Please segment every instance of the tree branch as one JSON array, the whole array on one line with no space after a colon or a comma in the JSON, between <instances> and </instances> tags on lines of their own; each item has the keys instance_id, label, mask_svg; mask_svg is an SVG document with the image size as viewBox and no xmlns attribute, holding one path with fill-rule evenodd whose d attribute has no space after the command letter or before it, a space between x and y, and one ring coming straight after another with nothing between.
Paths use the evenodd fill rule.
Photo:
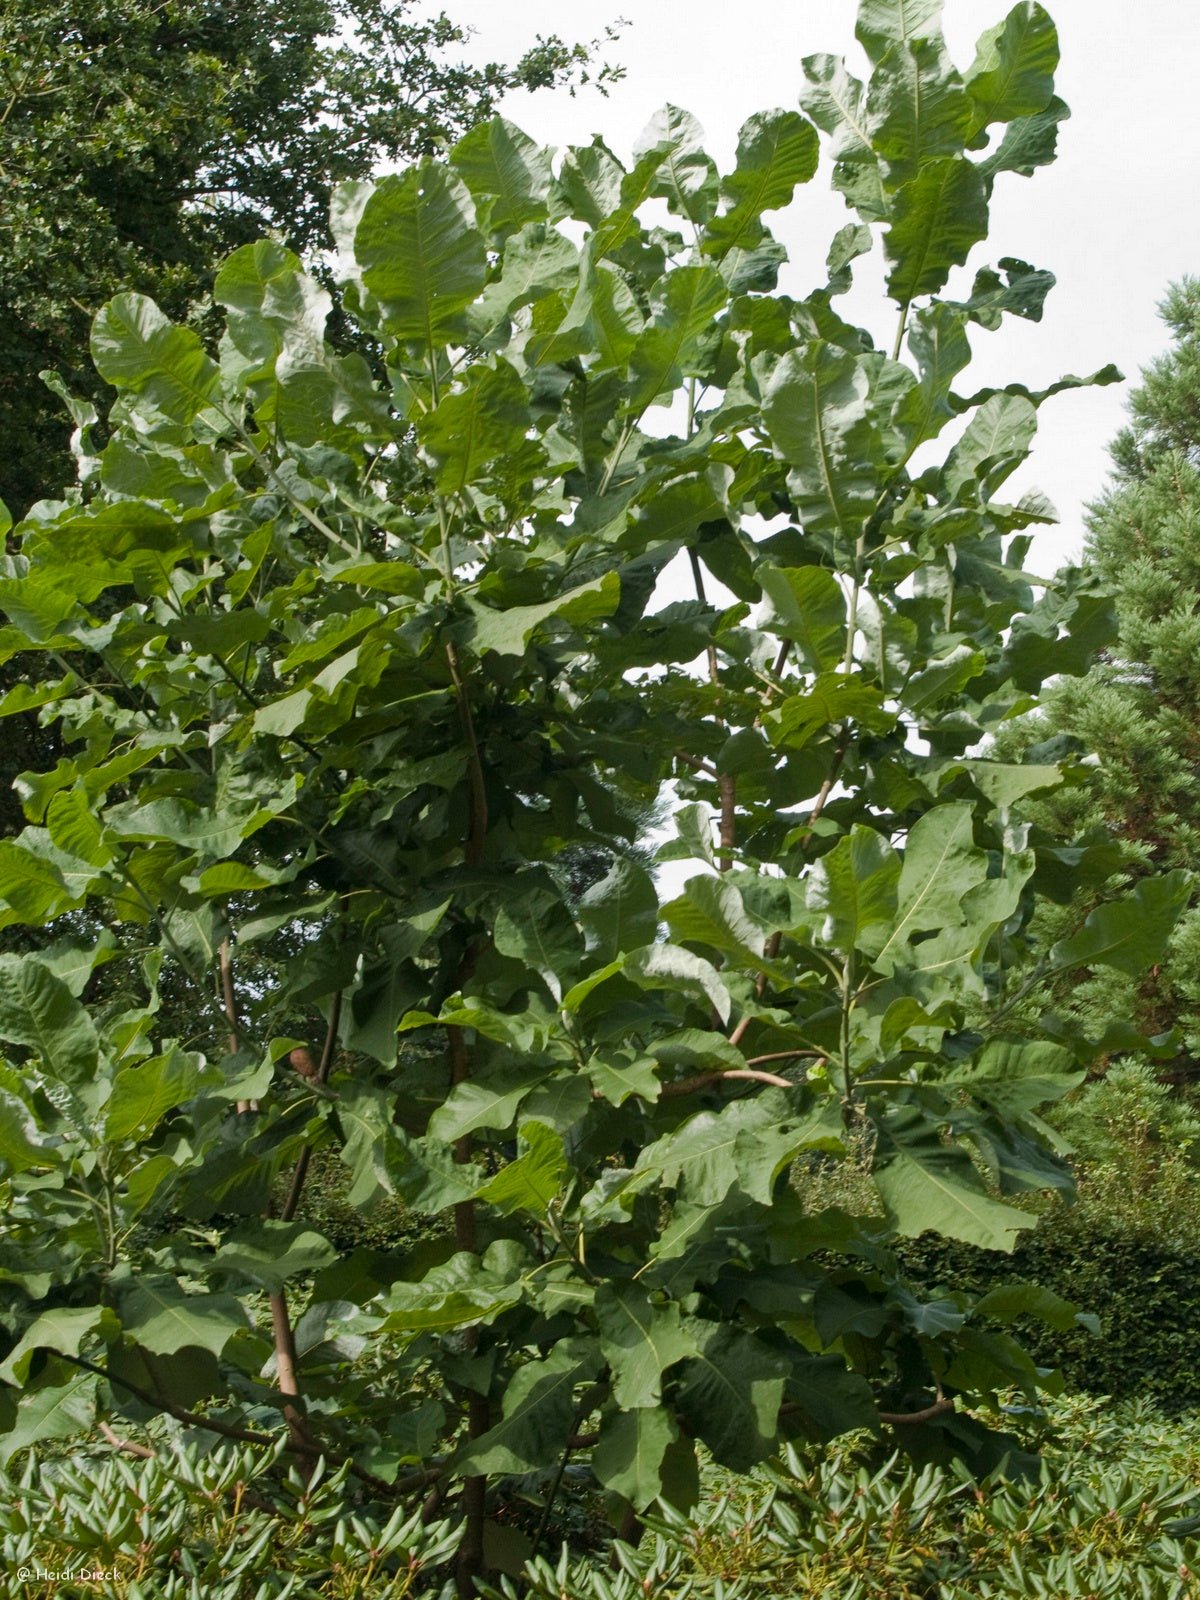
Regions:
<instances>
[{"instance_id":1,"label":"tree branch","mask_svg":"<svg viewBox=\"0 0 1200 1600\"><path fill-rule=\"evenodd\" d=\"M339 989L332 1003L330 1017L320 1059L313 1081L322 1086L328 1082L336 1047L336 1042L340 1021L342 993ZM289 1222L293 1220L297 1211L310 1164L312 1149L311 1144L305 1144L297 1159L288 1193L280 1214L280 1221Z\"/></svg>"},{"instance_id":2,"label":"tree branch","mask_svg":"<svg viewBox=\"0 0 1200 1600\"><path fill-rule=\"evenodd\" d=\"M456 648L452 641L446 644L446 654L468 752L468 774L471 798L471 813L465 852L468 865L477 866L482 858L489 820L485 779L472 711Z\"/></svg>"},{"instance_id":3,"label":"tree branch","mask_svg":"<svg viewBox=\"0 0 1200 1600\"><path fill-rule=\"evenodd\" d=\"M719 1084L727 1080L755 1081L782 1088L792 1088L796 1086L785 1078L766 1072L747 1068L716 1070L666 1084L662 1087L661 1098L676 1097Z\"/></svg>"},{"instance_id":4,"label":"tree branch","mask_svg":"<svg viewBox=\"0 0 1200 1600\"><path fill-rule=\"evenodd\" d=\"M887 1426L903 1426L920 1424L955 1410L955 1401L951 1398L942 1397L929 1406L917 1411L906 1413L879 1412L879 1420Z\"/></svg>"},{"instance_id":5,"label":"tree branch","mask_svg":"<svg viewBox=\"0 0 1200 1600\"><path fill-rule=\"evenodd\" d=\"M118 1385L143 1402L189 1426L195 1426L236 1442L275 1447L278 1441L275 1436L229 1424L189 1411L160 1395L153 1393L128 1379L115 1375L105 1368L82 1357L58 1351L54 1353L69 1363Z\"/></svg>"},{"instance_id":6,"label":"tree branch","mask_svg":"<svg viewBox=\"0 0 1200 1600\"><path fill-rule=\"evenodd\" d=\"M102 1420L99 1424L99 1431L108 1442L116 1449L121 1452L133 1455L142 1459L155 1459L155 1452L147 1446L121 1437L107 1423Z\"/></svg>"}]
</instances>

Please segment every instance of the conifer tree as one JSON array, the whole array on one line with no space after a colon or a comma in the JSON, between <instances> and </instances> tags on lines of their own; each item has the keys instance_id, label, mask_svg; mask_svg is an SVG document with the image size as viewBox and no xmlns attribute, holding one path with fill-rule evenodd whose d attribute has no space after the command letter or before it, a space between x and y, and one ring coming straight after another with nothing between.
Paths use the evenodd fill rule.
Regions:
<instances>
[{"instance_id":1,"label":"conifer tree","mask_svg":"<svg viewBox=\"0 0 1200 1600\"><path fill-rule=\"evenodd\" d=\"M1052 760L1071 750L1085 757L1079 783L1041 802L1042 819L1060 834L1066 822L1091 841L1092 851L1111 853L1114 881L1179 866L1200 873L1200 279L1188 278L1172 288L1160 309L1174 344L1145 370L1130 400L1131 421L1110 447L1114 470L1109 487L1088 509L1085 564L1113 591L1119 624L1118 636L1085 677L1063 680L1013 740L1026 746L1040 740ZM1178 1047L1163 1050L1163 1071L1178 1079L1200 1075L1200 877L1190 910L1178 923L1165 959L1147 975L1124 978L1107 968L1098 979L1077 973L1061 979L1049 1000L1073 1023L1096 1035L1107 1033L1115 1050L1132 1041L1130 1026L1150 1037L1178 1027ZM1074 924L1082 909L1077 901L1068 915Z\"/></svg>"}]
</instances>

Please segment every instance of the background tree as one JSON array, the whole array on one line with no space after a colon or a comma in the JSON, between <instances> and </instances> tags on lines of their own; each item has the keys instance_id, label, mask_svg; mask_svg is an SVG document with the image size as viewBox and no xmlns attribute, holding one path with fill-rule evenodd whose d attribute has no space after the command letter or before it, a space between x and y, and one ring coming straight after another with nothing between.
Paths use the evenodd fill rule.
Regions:
<instances>
[{"instance_id":1,"label":"background tree","mask_svg":"<svg viewBox=\"0 0 1200 1600\"><path fill-rule=\"evenodd\" d=\"M235 246L271 231L302 255L326 248L332 184L452 141L491 111L506 90L607 80L615 69L593 65L591 47L544 38L512 65L463 66L453 53L467 36L446 16L414 18L412 0L100 0L0 0L0 437L0 496L15 515L71 477L64 409L37 376L45 368L59 370L72 392L97 402L102 391L86 354L89 322L104 300L121 285L153 296L173 318L191 318L205 309L216 266Z\"/></svg>"},{"instance_id":2,"label":"background tree","mask_svg":"<svg viewBox=\"0 0 1200 1600\"><path fill-rule=\"evenodd\" d=\"M1089 510L1085 565L1114 593L1120 633L1084 677L1065 680L1048 692L1044 708L1022 729L1014 742L1026 746L1049 739L1091 757L1086 782L1040 798L1034 813L1056 833L1068 828L1088 839L1095 859L1107 853L1113 873L1106 889L1171 867L1200 872L1200 279L1187 279L1172 289L1160 309L1175 344L1146 370L1130 398L1131 422L1112 444L1113 483ZM1180 1028L1182 1052L1166 1051L1162 1070L1190 1079L1200 1072L1200 904L1195 890L1161 963L1141 977L1111 973L1038 991L1036 1003L1048 1002L1119 1049L1128 1022L1149 1036Z\"/></svg>"}]
</instances>

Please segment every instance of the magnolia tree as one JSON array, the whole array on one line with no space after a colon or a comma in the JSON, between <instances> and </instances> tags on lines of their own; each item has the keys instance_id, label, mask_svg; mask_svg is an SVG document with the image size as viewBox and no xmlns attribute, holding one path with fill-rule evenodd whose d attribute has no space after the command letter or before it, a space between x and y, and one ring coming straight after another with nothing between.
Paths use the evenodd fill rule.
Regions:
<instances>
[{"instance_id":1,"label":"magnolia tree","mask_svg":"<svg viewBox=\"0 0 1200 1600\"><path fill-rule=\"evenodd\" d=\"M141 296L118 295L95 320L94 361L117 393L103 450L77 436L82 487L37 507L11 538L2 646L52 664L2 709L41 707L62 759L18 784L30 826L0 847L4 923L44 931L34 953L0 963L0 1152L5 1164L3 1447L163 1413L197 1429L351 1462L361 1494L418 1498L462 1523L458 1582L467 1593L514 1475L545 1492L575 1454L623 1514L696 1500L698 1448L741 1471L793 1439L885 1428L909 1449L995 1463L1006 1445L963 1408L1040 1377L1002 1322L1030 1311L1071 1326L1076 1310L1035 1287L922 1299L903 1283L890 1246L926 1231L1006 1250L1032 1219L1008 1197L1070 1178L1038 1109L1081 1080L1088 1047L1011 1026L1039 896L1065 903L1109 863L1020 822L1021 798L1076 777L1055 764L990 760L989 734L1031 705L1048 676L1081 671L1112 629L1108 601L1076 577L1035 579L1023 563L1046 502L995 498L1029 448L1044 391L956 389L978 332L1040 313L1052 276L1008 257L947 298L952 272L985 237L992 185L1026 179L1055 152L1057 35L1041 6L1022 0L959 72L939 37L936 0L862 0L866 85L831 55L806 60L802 107L753 116L722 176L690 115L668 106L625 168L600 140L553 158L502 119L474 130L440 163L339 191L334 216L345 305L373 343L375 361L330 352L325 291L269 239L236 252L216 283L227 322L218 362ZM1170 875L1093 911L1038 969L1138 968L1160 952L1184 890ZM776 292L783 251L763 221L816 172L822 133L854 220L832 241L827 281L801 300ZM393 1194L428 1224L414 1247L338 1252L304 1217L310 1153L337 1150L355 1208ZM896 332L888 354L837 311L856 259L881 250ZM664 903L634 844L647 807L668 793L679 807L661 859L696 861L682 892ZM684 551L696 598L660 606L658 577ZM856 1202L832 1205L828 1175L850 1161Z\"/></svg>"}]
</instances>

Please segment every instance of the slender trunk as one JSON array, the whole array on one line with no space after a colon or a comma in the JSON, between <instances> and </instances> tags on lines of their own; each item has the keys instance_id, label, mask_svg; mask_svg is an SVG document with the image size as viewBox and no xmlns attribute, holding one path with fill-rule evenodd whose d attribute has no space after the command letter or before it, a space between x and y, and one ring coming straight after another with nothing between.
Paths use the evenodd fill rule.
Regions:
<instances>
[{"instance_id":1,"label":"slender trunk","mask_svg":"<svg viewBox=\"0 0 1200 1600\"><path fill-rule=\"evenodd\" d=\"M475 1594L474 1578L483 1570L487 1480L485 1475L471 1475L464 1479L462 1497L465 1526L456 1561L456 1583L458 1594L468 1600ZM478 1242L477 1218L475 1204L469 1200L454 1205L455 1241L461 1250L476 1254ZM462 1028L451 1027L447 1030L452 1087L470 1078L470 1060ZM490 1429L490 1406L486 1395L471 1391L468 1398L468 1434L471 1439L479 1438ZM469 1134L456 1141L454 1149L455 1160L464 1164L471 1160L472 1146ZM470 1351L478 1345L478 1330L473 1328L466 1331L465 1342Z\"/></svg>"},{"instance_id":2,"label":"slender trunk","mask_svg":"<svg viewBox=\"0 0 1200 1600\"><path fill-rule=\"evenodd\" d=\"M281 1289L269 1295L279 1392L285 1397L283 1415L287 1426L290 1446L304 1460L311 1461L316 1453L301 1409L290 1401L300 1399L300 1390L294 1337L285 1293ZM235 1056L240 1048L240 1033L230 943L226 937L219 946L219 966L222 1000L229 1027L229 1052ZM338 1007L335 1001L334 1014L335 1020L327 1040L322 1064L327 1072L332 1053ZM298 1173L299 1184L294 1176L289 1202L298 1203L304 1173ZM258 1109L256 1101L237 1101L237 1112L242 1113Z\"/></svg>"}]
</instances>

